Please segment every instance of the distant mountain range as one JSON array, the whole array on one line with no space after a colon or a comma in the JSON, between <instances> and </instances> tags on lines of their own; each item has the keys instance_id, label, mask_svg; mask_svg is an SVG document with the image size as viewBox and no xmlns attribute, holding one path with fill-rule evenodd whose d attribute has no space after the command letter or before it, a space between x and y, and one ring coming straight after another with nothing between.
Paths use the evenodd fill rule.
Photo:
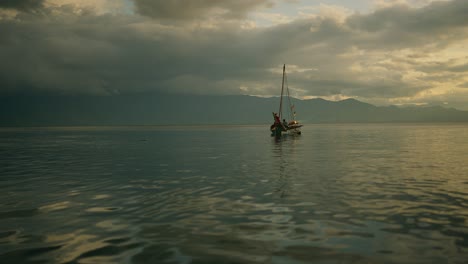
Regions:
<instances>
[{"instance_id":1,"label":"distant mountain range","mask_svg":"<svg viewBox=\"0 0 468 264\"><path fill-rule=\"evenodd\" d=\"M263 98L251 96L220 96L144 94L142 95L84 96L6 96L0 97L0 126L78 126L87 125L91 126L124 125L170 125L225 124L269 124L273 121L271 112L278 111L279 98ZM351 99L336 102L319 99L303 100L293 99L298 113L298 120L304 123L365 123L388 122L468 122L468 111L462 111L451 108L444 108L439 106L427 107L416 106L403 108L395 106L379 107Z\"/></svg>"}]
</instances>

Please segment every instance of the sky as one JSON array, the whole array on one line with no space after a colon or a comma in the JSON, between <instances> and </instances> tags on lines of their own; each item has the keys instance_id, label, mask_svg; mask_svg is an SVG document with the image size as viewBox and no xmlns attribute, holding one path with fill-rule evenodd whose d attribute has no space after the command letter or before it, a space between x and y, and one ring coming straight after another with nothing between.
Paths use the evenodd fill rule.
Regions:
<instances>
[{"instance_id":1,"label":"sky","mask_svg":"<svg viewBox=\"0 0 468 264\"><path fill-rule=\"evenodd\" d=\"M57 94L64 95L87 94L104 96L152 92L163 92L175 94L210 94L276 96L280 93L282 64L287 64L288 84L292 96L304 99L321 97L332 101L351 98L377 105L440 105L468 110L468 0L437 1L423 0L223 0L0 0L0 95L23 94Z\"/></svg>"}]
</instances>

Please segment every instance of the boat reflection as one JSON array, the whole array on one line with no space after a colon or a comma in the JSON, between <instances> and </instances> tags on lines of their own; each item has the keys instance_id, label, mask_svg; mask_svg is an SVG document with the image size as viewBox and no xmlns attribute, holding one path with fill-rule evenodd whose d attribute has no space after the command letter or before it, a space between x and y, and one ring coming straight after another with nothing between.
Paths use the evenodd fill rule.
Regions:
<instances>
[{"instance_id":1,"label":"boat reflection","mask_svg":"<svg viewBox=\"0 0 468 264\"><path fill-rule=\"evenodd\" d=\"M293 189L293 181L298 172L297 167L297 153L296 148L300 141L302 137L294 135L284 135L280 138L274 138L272 146L272 155L271 159L273 164L271 165L275 168L274 180L276 181L276 185L274 193L278 194L278 198L285 199L292 195Z\"/></svg>"}]
</instances>

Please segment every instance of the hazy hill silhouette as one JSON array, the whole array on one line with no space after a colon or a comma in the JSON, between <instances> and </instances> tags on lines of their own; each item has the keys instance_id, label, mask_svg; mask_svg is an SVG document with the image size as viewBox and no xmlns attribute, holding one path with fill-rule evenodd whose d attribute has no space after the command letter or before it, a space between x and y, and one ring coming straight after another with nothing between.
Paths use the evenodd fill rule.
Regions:
<instances>
[{"instance_id":1,"label":"hazy hill silhouette","mask_svg":"<svg viewBox=\"0 0 468 264\"><path fill-rule=\"evenodd\" d=\"M0 126L69 126L92 125L185 125L208 124L268 124L272 122L271 112L278 111L279 98L263 98L251 96L220 96L141 94L137 95L90 96L6 96L0 97ZM468 111L462 111L451 108L436 107L408 107L402 108L394 106L384 107L379 107L352 99L335 102L321 99L300 100L292 99L298 113L298 119L304 123L352 123L399 122L468 122Z\"/></svg>"}]
</instances>

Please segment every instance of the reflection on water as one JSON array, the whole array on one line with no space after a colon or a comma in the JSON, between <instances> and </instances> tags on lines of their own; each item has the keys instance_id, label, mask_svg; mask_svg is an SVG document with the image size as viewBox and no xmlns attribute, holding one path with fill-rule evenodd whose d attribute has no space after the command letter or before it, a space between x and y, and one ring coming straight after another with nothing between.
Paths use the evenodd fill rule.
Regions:
<instances>
[{"instance_id":1,"label":"reflection on water","mask_svg":"<svg viewBox=\"0 0 468 264\"><path fill-rule=\"evenodd\" d=\"M120 262L143 263L454 263L465 263L468 258L468 168L466 164L468 158L467 125L309 125L303 129L303 134L275 140L264 127L202 127L188 128L172 127L89 128L0 130L0 259L6 263L111 263Z\"/></svg>"}]
</instances>

